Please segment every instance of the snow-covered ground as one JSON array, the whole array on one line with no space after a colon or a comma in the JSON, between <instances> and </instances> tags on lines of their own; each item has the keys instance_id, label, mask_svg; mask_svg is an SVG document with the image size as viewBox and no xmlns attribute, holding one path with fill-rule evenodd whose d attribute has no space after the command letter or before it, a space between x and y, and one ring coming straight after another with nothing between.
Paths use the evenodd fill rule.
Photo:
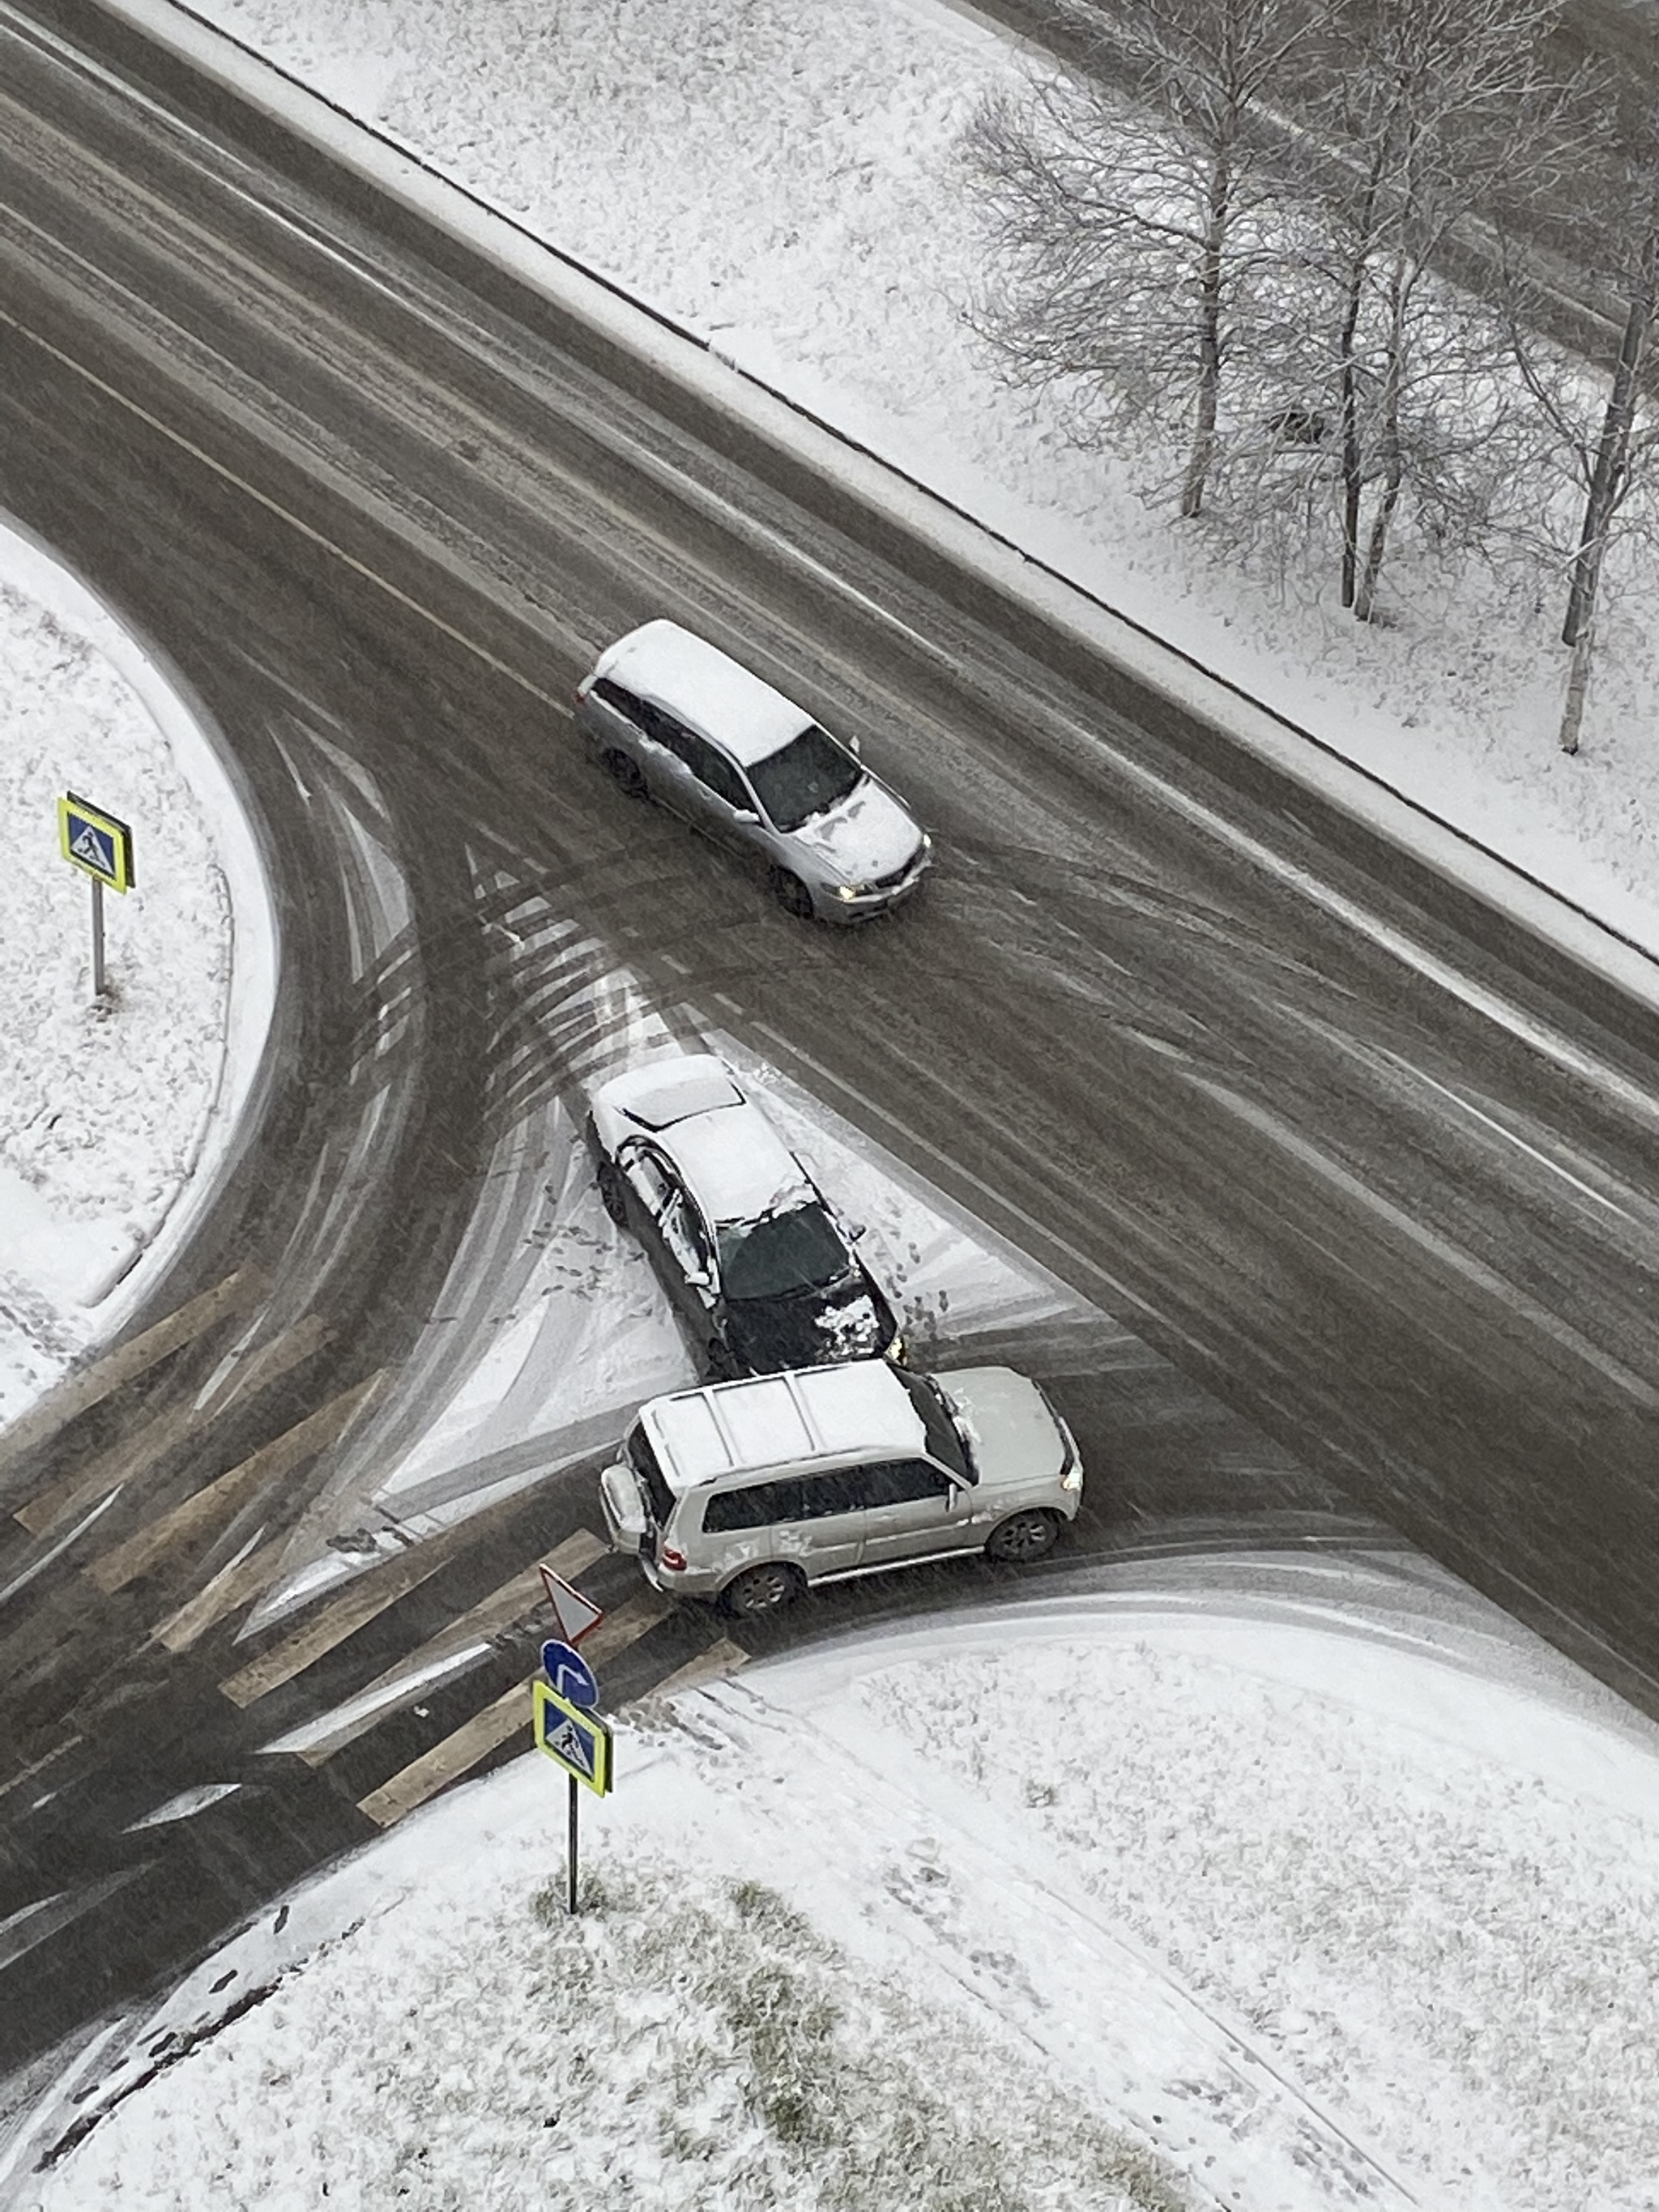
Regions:
<instances>
[{"instance_id":1,"label":"snow-covered ground","mask_svg":"<svg viewBox=\"0 0 1659 2212\"><path fill-rule=\"evenodd\" d=\"M155 658L39 545L0 518L0 1425L130 1309L153 1267L188 1230L182 1194L229 1133L263 1043L274 981L274 947L261 869L240 810L194 709ZM106 999L92 1001L89 883L59 856L57 799L70 791L131 825L136 888L105 896Z\"/></svg>"},{"instance_id":2,"label":"snow-covered ground","mask_svg":"<svg viewBox=\"0 0 1659 2212\"><path fill-rule=\"evenodd\" d=\"M1458 2212L1652 2212L1659 2196L1659 1735L1451 1582L1417 1565L1268 1559L1108 1573L1091 1592L828 1645L625 1717L612 1798L584 1806L587 1911L573 1924L562 1911L563 1778L534 1755L448 1798L260 1920L146 2021L127 2063L56 2122L106 2113L60 2165L21 2188L28 2212L343 2207L789 2208L789 2212L1100 2212L1194 2205L1294 2212L1422 2206Z\"/></svg>"}]
</instances>

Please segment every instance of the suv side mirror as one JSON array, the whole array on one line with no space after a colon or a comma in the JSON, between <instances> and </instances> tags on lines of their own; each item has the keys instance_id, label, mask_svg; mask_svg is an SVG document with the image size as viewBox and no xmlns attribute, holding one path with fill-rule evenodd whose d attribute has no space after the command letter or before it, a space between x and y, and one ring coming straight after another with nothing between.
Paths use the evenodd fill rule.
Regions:
<instances>
[{"instance_id":1,"label":"suv side mirror","mask_svg":"<svg viewBox=\"0 0 1659 2212\"><path fill-rule=\"evenodd\" d=\"M846 741L848 749L855 758L861 758L861 740L856 736L851 736Z\"/></svg>"}]
</instances>

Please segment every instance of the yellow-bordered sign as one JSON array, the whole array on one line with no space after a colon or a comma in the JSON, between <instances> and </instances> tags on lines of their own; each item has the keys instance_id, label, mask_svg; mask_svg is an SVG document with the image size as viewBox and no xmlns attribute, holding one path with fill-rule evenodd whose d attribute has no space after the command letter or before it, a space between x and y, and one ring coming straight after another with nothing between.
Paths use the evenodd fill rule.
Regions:
<instances>
[{"instance_id":1,"label":"yellow-bordered sign","mask_svg":"<svg viewBox=\"0 0 1659 2212\"><path fill-rule=\"evenodd\" d=\"M64 859L111 890L125 894L136 882L133 864L132 832L127 824L68 793L58 799L60 849Z\"/></svg>"},{"instance_id":2,"label":"yellow-bordered sign","mask_svg":"<svg viewBox=\"0 0 1659 2212\"><path fill-rule=\"evenodd\" d=\"M536 1746L601 1797L611 1788L611 1733L608 1724L593 1711L583 1709L555 1692L546 1681L537 1678L532 1681Z\"/></svg>"}]
</instances>

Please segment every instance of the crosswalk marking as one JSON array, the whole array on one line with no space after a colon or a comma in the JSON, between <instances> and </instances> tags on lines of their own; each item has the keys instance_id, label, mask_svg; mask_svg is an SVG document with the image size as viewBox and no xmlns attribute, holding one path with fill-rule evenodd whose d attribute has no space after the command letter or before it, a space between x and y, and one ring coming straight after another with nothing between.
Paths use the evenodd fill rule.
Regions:
<instances>
[{"instance_id":1,"label":"crosswalk marking","mask_svg":"<svg viewBox=\"0 0 1659 2212\"><path fill-rule=\"evenodd\" d=\"M471 1768L520 1730L528 1739L532 1726L527 1680L514 1685L497 1699L360 1802L358 1808L381 1828L389 1827Z\"/></svg>"},{"instance_id":2,"label":"crosswalk marking","mask_svg":"<svg viewBox=\"0 0 1659 2212\"><path fill-rule=\"evenodd\" d=\"M580 1640L580 1655L589 1666L597 1666L628 1647L674 1610L672 1601L649 1586L610 1613Z\"/></svg>"},{"instance_id":3,"label":"crosswalk marking","mask_svg":"<svg viewBox=\"0 0 1659 2212\"><path fill-rule=\"evenodd\" d=\"M188 1649L222 1620L260 1592L278 1571L289 1541L285 1534L222 1567L198 1594L151 1631L151 1638L175 1654Z\"/></svg>"},{"instance_id":4,"label":"crosswalk marking","mask_svg":"<svg viewBox=\"0 0 1659 2212\"><path fill-rule=\"evenodd\" d=\"M468 1771L521 1729L528 1737L532 1724L528 1676L358 1802L360 1810L381 1827L390 1826ZM581 1642L582 1656L591 1661L604 1661L634 1643L673 1609L671 1601L654 1591L645 1591L611 1613Z\"/></svg>"},{"instance_id":5,"label":"crosswalk marking","mask_svg":"<svg viewBox=\"0 0 1659 2212\"><path fill-rule=\"evenodd\" d=\"M307 1358L331 1333L319 1316L312 1316L279 1335L246 1360L228 1369L234 1386L216 1394L217 1402L204 1412L210 1393L192 1404L174 1406L133 1437L125 1438L17 1510L14 1516L33 1534L47 1533L88 1502L143 1475L164 1459L195 1429L204 1428L251 1386L262 1387Z\"/></svg>"},{"instance_id":6,"label":"crosswalk marking","mask_svg":"<svg viewBox=\"0 0 1659 2212\"><path fill-rule=\"evenodd\" d=\"M711 1681L725 1678L747 1663L750 1655L730 1639L723 1637L657 1685L650 1693L654 1698L697 1687Z\"/></svg>"},{"instance_id":7,"label":"crosswalk marking","mask_svg":"<svg viewBox=\"0 0 1659 2212\"><path fill-rule=\"evenodd\" d=\"M319 1765L341 1748L378 1723L396 1696L398 1683L408 1682L412 1698L433 1668L452 1655L477 1644L548 1602L538 1569L533 1568L514 1577L371 1680L343 1707L340 1725L331 1729L321 1721L299 1755L313 1766ZM550 1553L546 1565L566 1577L580 1572L608 1548L590 1531L580 1530Z\"/></svg>"},{"instance_id":8,"label":"crosswalk marking","mask_svg":"<svg viewBox=\"0 0 1659 2212\"><path fill-rule=\"evenodd\" d=\"M140 1576L168 1551L192 1537L265 1481L276 1479L334 1442L383 1389L390 1370L380 1370L363 1382L331 1401L91 1565L84 1571L100 1589L112 1593Z\"/></svg>"},{"instance_id":9,"label":"crosswalk marking","mask_svg":"<svg viewBox=\"0 0 1659 2212\"><path fill-rule=\"evenodd\" d=\"M43 1535L125 1482L138 1479L170 1454L192 1428L198 1417L193 1407L179 1404L151 1421L134 1437L124 1439L97 1455L89 1462L15 1510L14 1518L32 1534Z\"/></svg>"},{"instance_id":10,"label":"crosswalk marking","mask_svg":"<svg viewBox=\"0 0 1659 2212\"><path fill-rule=\"evenodd\" d=\"M460 1549L469 1533L463 1525L415 1547L382 1566L366 1572L341 1595L287 1638L221 1682L222 1692L243 1709L290 1680L435 1573Z\"/></svg>"},{"instance_id":11,"label":"crosswalk marking","mask_svg":"<svg viewBox=\"0 0 1659 2212\"><path fill-rule=\"evenodd\" d=\"M250 1352L234 1348L210 1376L197 1399L198 1406L216 1411L264 1387L304 1361L329 1341L333 1331L322 1316L313 1312L265 1341Z\"/></svg>"},{"instance_id":12,"label":"crosswalk marking","mask_svg":"<svg viewBox=\"0 0 1659 2212\"><path fill-rule=\"evenodd\" d=\"M265 1278L255 1268L238 1269L211 1289L190 1300L159 1322L67 1378L9 1428L0 1468L21 1457L40 1441L229 1316L249 1309L265 1291Z\"/></svg>"}]
</instances>

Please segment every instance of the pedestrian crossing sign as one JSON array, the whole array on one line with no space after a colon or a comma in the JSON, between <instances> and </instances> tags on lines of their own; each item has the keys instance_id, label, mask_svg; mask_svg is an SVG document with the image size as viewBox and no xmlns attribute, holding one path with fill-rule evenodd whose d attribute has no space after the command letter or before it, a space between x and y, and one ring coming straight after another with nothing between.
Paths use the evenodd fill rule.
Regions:
<instances>
[{"instance_id":1,"label":"pedestrian crossing sign","mask_svg":"<svg viewBox=\"0 0 1659 2212\"><path fill-rule=\"evenodd\" d=\"M58 799L62 857L105 886L123 894L135 884L131 830L126 823L68 793Z\"/></svg>"},{"instance_id":2,"label":"pedestrian crossing sign","mask_svg":"<svg viewBox=\"0 0 1659 2212\"><path fill-rule=\"evenodd\" d=\"M594 1712L582 1708L538 1678L532 1681L536 1746L597 1795L608 1795L611 1786L611 1734L609 1725Z\"/></svg>"}]
</instances>

